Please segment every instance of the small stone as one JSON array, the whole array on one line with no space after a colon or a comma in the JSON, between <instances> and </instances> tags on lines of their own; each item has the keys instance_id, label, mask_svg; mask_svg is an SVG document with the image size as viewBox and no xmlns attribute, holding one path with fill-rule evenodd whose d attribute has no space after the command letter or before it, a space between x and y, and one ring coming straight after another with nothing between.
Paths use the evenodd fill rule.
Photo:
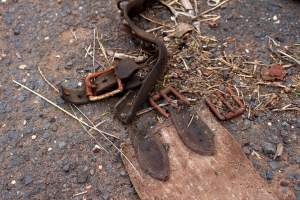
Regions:
<instances>
[{"instance_id":1,"label":"small stone","mask_svg":"<svg viewBox=\"0 0 300 200\"><path fill-rule=\"evenodd\" d=\"M96 156L92 156L91 158L91 162L96 162L97 161L97 157Z\"/></svg>"},{"instance_id":2,"label":"small stone","mask_svg":"<svg viewBox=\"0 0 300 200\"><path fill-rule=\"evenodd\" d=\"M33 180L31 176L25 176L23 179L25 185L28 185L33 182Z\"/></svg>"},{"instance_id":3,"label":"small stone","mask_svg":"<svg viewBox=\"0 0 300 200\"><path fill-rule=\"evenodd\" d=\"M95 172L94 169L91 169L90 171L90 175L93 176Z\"/></svg>"},{"instance_id":4,"label":"small stone","mask_svg":"<svg viewBox=\"0 0 300 200\"><path fill-rule=\"evenodd\" d=\"M15 131L8 131L8 136L9 140L11 140L12 141L17 139L18 137L18 133Z\"/></svg>"},{"instance_id":5,"label":"small stone","mask_svg":"<svg viewBox=\"0 0 300 200\"><path fill-rule=\"evenodd\" d=\"M50 135L48 134L50 133L46 132L42 135L42 138L47 139L48 139Z\"/></svg>"},{"instance_id":6,"label":"small stone","mask_svg":"<svg viewBox=\"0 0 300 200\"><path fill-rule=\"evenodd\" d=\"M120 176L124 177L128 176L127 175L126 171L122 170L121 169Z\"/></svg>"},{"instance_id":7,"label":"small stone","mask_svg":"<svg viewBox=\"0 0 300 200\"><path fill-rule=\"evenodd\" d=\"M105 192L102 196L102 197L104 200L108 200L110 198L108 193Z\"/></svg>"},{"instance_id":8,"label":"small stone","mask_svg":"<svg viewBox=\"0 0 300 200\"><path fill-rule=\"evenodd\" d=\"M100 171L104 168L103 167L102 165L99 165L98 168Z\"/></svg>"},{"instance_id":9,"label":"small stone","mask_svg":"<svg viewBox=\"0 0 300 200\"><path fill-rule=\"evenodd\" d=\"M18 68L22 70L26 69L27 67L27 65L26 64L22 64L21 66L20 64Z\"/></svg>"},{"instance_id":10,"label":"small stone","mask_svg":"<svg viewBox=\"0 0 300 200\"><path fill-rule=\"evenodd\" d=\"M66 147L66 143L62 141L57 143L59 144L58 145L60 149L62 149Z\"/></svg>"},{"instance_id":11,"label":"small stone","mask_svg":"<svg viewBox=\"0 0 300 200\"><path fill-rule=\"evenodd\" d=\"M74 64L72 63L74 62L70 61L65 64L68 66L72 66Z\"/></svg>"},{"instance_id":12,"label":"small stone","mask_svg":"<svg viewBox=\"0 0 300 200\"><path fill-rule=\"evenodd\" d=\"M32 137L32 140L34 140L38 137L36 135L32 135L31 139Z\"/></svg>"},{"instance_id":13,"label":"small stone","mask_svg":"<svg viewBox=\"0 0 300 200\"><path fill-rule=\"evenodd\" d=\"M296 163L299 164L300 164L300 155L298 155L296 159Z\"/></svg>"},{"instance_id":14,"label":"small stone","mask_svg":"<svg viewBox=\"0 0 300 200\"><path fill-rule=\"evenodd\" d=\"M69 163L63 166L63 171L67 173L68 172L70 171L70 164Z\"/></svg>"},{"instance_id":15,"label":"small stone","mask_svg":"<svg viewBox=\"0 0 300 200\"><path fill-rule=\"evenodd\" d=\"M15 179L14 181L13 179L11 182L12 185L15 185L16 183Z\"/></svg>"},{"instance_id":16,"label":"small stone","mask_svg":"<svg viewBox=\"0 0 300 200\"><path fill-rule=\"evenodd\" d=\"M246 130L250 128L251 128L251 126L252 124L250 120L246 119L245 118L243 125L242 130Z\"/></svg>"},{"instance_id":17,"label":"small stone","mask_svg":"<svg viewBox=\"0 0 300 200\"><path fill-rule=\"evenodd\" d=\"M20 53L18 52L16 52L16 55L18 59L22 59L22 57Z\"/></svg>"},{"instance_id":18,"label":"small stone","mask_svg":"<svg viewBox=\"0 0 300 200\"><path fill-rule=\"evenodd\" d=\"M26 96L21 94L17 99L18 101L23 102L26 100Z\"/></svg>"},{"instance_id":19,"label":"small stone","mask_svg":"<svg viewBox=\"0 0 300 200\"><path fill-rule=\"evenodd\" d=\"M33 132L33 128L31 127L27 127L23 129L23 134L28 135L32 133Z\"/></svg>"},{"instance_id":20,"label":"small stone","mask_svg":"<svg viewBox=\"0 0 300 200\"><path fill-rule=\"evenodd\" d=\"M269 164L272 170L276 170L280 168L280 166L278 162L276 161L272 161L270 162L269 163Z\"/></svg>"},{"instance_id":21,"label":"small stone","mask_svg":"<svg viewBox=\"0 0 300 200\"><path fill-rule=\"evenodd\" d=\"M56 122L56 118L55 117L51 117L49 121L51 123L52 123Z\"/></svg>"},{"instance_id":22,"label":"small stone","mask_svg":"<svg viewBox=\"0 0 300 200\"><path fill-rule=\"evenodd\" d=\"M82 184L86 183L88 179L89 175L89 172L87 170L83 170L85 171L78 172L77 177L77 183Z\"/></svg>"},{"instance_id":23,"label":"small stone","mask_svg":"<svg viewBox=\"0 0 300 200\"><path fill-rule=\"evenodd\" d=\"M286 129L290 126L289 125L285 120L284 122L281 123L283 124L281 124L284 129Z\"/></svg>"},{"instance_id":24,"label":"small stone","mask_svg":"<svg viewBox=\"0 0 300 200\"><path fill-rule=\"evenodd\" d=\"M268 180L272 180L273 178L273 172L269 170L264 171L261 175L264 179Z\"/></svg>"},{"instance_id":25,"label":"small stone","mask_svg":"<svg viewBox=\"0 0 300 200\"><path fill-rule=\"evenodd\" d=\"M250 155L252 151L251 147L248 145L247 145L243 147L243 150L246 155Z\"/></svg>"},{"instance_id":26,"label":"small stone","mask_svg":"<svg viewBox=\"0 0 300 200\"><path fill-rule=\"evenodd\" d=\"M73 65L73 63L74 62L70 61L69 62L68 61L64 67L66 69L72 69Z\"/></svg>"},{"instance_id":27,"label":"small stone","mask_svg":"<svg viewBox=\"0 0 300 200\"><path fill-rule=\"evenodd\" d=\"M275 145L267 142L264 142L262 145L263 152L266 154L275 154L276 150L276 149Z\"/></svg>"},{"instance_id":28,"label":"small stone","mask_svg":"<svg viewBox=\"0 0 300 200\"><path fill-rule=\"evenodd\" d=\"M48 149L48 152L52 151L52 148L50 146Z\"/></svg>"},{"instance_id":29,"label":"small stone","mask_svg":"<svg viewBox=\"0 0 300 200\"><path fill-rule=\"evenodd\" d=\"M91 150L95 153L96 153L100 152L101 148L99 145L95 145L93 149Z\"/></svg>"},{"instance_id":30,"label":"small stone","mask_svg":"<svg viewBox=\"0 0 300 200\"><path fill-rule=\"evenodd\" d=\"M53 132L57 132L58 128L58 127L55 123L51 128L51 129Z\"/></svg>"}]
</instances>

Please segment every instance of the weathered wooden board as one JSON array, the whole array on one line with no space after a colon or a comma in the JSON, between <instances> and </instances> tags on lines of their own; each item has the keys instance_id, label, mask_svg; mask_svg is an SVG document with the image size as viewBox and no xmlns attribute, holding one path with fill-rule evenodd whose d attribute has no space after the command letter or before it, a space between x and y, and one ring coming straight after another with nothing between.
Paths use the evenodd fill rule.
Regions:
<instances>
[{"instance_id":1,"label":"weathered wooden board","mask_svg":"<svg viewBox=\"0 0 300 200\"><path fill-rule=\"evenodd\" d=\"M180 140L173 125L165 125L160 129L161 138L163 142L169 145L169 154L171 171L170 178L167 182L158 181L141 172L134 155L134 151L130 144L124 144L122 148L124 153L132 162L136 166L137 171L133 169L125 159L122 159L128 172L131 180L139 196L143 200L161 199L184 200L273 200L278 199L274 192L268 186L260 176L256 172L251 163L243 153L239 145L225 128L215 120L207 108L204 106L198 110L198 114L204 121L215 133L216 153L214 156L201 156L189 150Z\"/></svg>"}]
</instances>

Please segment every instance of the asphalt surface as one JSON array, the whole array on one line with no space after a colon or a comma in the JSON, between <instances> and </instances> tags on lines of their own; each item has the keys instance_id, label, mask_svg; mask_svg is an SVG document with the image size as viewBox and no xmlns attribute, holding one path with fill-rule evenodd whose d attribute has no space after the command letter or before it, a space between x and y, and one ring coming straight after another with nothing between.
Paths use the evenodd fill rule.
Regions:
<instances>
[{"instance_id":1,"label":"asphalt surface","mask_svg":"<svg viewBox=\"0 0 300 200\"><path fill-rule=\"evenodd\" d=\"M98 141L109 153L102 151L92 151L96 143L82 128L79 123L36 96L14 84L12 80L16 80L47 97L62 107L72 112L69 105L62 100L59 96L43 79L38 71L38 67L42 70L48 80L56 86L66 79L72 84L76 84L72 80L80 79L94 62L89 56L85 57L85 48L93 42L93 31L95 27L102 35L101 41L108 49L119 49L125 52L137 49L135 40L121 27L122 20L117 10L115 1L102 0L98 1L66 0L47 1L27 0L8 0L0 2L0 71L2 75L0 85L0 199L8 200L14 199L138 199L138 198L121 161L119 153L98 133L93 133ZM282 193L292 190L298 200L300 199L300 148L300 114L296 112L273 113L268 110L251 120L244 116L224 124L239 142L257 170L270 184L279 184ZM250 58L261 60L264 64L271 64L267 44L269 36L286 45L300 44L300 1L284 0L237 1L233 0L215 12L222 14L218 28L202 27L203 34L217 37L221 43L228 37L236 37L239 46L228 46L228 52L241 51ZM112 115L113 107L118 98L115 98L79 107L94 123L105 121L99 128L120 137L122 140L112 139L117 146L128 137L126 130ZM272 160L278 143L284 144L284 155L278 160ZM198 1L201 12L208 9L205 1ZM96 57L100 63L105 63L104 57ZM255 150L262 158L251 154ZM299 73L296 69L290 73ZM300 100L298 96L295 100Z\"/></svg>"}]
</instances>

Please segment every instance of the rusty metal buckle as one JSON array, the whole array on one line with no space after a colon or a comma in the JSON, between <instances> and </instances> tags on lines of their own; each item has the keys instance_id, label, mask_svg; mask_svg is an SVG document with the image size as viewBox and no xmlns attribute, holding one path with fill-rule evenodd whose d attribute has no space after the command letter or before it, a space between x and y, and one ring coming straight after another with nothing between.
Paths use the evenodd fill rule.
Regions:
<instances>
[{"instance_id":1,"label":"rusty metal buckle","mask_svg":"<svg viewBox=\"0 0 300 200\"><path fill-rule=\"evenodd\" d=\"M173 103L175 102L168 96L168 94L172 94L180 100L189 105L190 103L186 97L184 96L179 92L171 86L168 86L168 87L164 89L159 92L155 93L152 97L149 98L149 102L151 106L159 112L159 113L168 118L169 116L165 109L161 108L155 101L160 100L158 99L164 98L171 106L176 107L177 107L177 105Z\"/></svg>"},{"instance_id":2,"label":"rusty metal buckle","mask_svg":"<svg viewBox=\"0 0 300 200\"><path fill-rule=\"evenodd\" d=\"M105 70L93 73L88 73L85 79L85 87L86 97L87 95L90 101L95 101L100 100L113 96L118 93L122 92L124 89L121 79L116 76L113 77L115 77L117 82L118 88L112 91L99 95L95 95L93 90L94 86L92 82L94 78L107 75L107 74L115 71L115 67L110 67L106 69Z\"/></svg>"},{"instance_id":3,"label":"rusty metal buckle","mask_svg":"<svg viewBox=\"0 0 300 200\"><path fill-rule=\"evenodd\" d=\"M245 110L245 106L239 97L235 95L230 87L226 87L225 92L227 93L225 94L218 91L213 92L213 95L217 97L216 99L219 99L222 103L222 104L226 106L229 111L227 112L223 111L222 113L219 108L217 108L216 104L212 102L212 95L209 96L205 98L205 101L208 106L215 116L220 120L228 120L238 116L242 114ZM230 104L229 100L226 100L224 96L229 95L234 101L238 106L238 108L235 106Z\"/></svg>"}]
</instances>

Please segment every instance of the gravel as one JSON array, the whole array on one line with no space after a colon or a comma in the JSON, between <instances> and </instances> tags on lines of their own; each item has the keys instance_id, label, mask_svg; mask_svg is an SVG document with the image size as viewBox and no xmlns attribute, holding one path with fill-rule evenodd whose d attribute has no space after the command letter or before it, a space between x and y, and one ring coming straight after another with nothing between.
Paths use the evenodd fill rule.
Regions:
<instances>
[{"instance_id":1,"label":"gravel","mask_svg":"<svg viewBox=\"0 0 300 200\"><path fill-rule=\"evenodd\" d=\"M274 144L266 142L265 141L262 145L262 149L265 154L269 155L271 154L275 154L276 150L276 146Z\"/></svg>"}]
</instances>

